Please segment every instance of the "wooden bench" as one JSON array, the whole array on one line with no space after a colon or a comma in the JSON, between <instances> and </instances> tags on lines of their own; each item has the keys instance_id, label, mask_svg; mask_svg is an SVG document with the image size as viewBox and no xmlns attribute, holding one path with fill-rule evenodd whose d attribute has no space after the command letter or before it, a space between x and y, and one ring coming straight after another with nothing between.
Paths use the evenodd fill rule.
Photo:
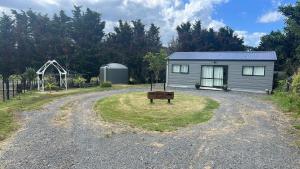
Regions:
<instances>
[{"instance_id":1,"label":"wooden bench","mask_svg":"<svg viewBox=\"0 0 300 169\"><path fill-rule=\"evenodd\" d=\"M166 100L167 98L169 104L170 102L171 101L169 100L174 99L174 92L158 91L152 91L148 92L147 96L151 103L153 103L153 100L156 99L160 99L164 100L164 99Z\"/></svg>"}]
</instances>

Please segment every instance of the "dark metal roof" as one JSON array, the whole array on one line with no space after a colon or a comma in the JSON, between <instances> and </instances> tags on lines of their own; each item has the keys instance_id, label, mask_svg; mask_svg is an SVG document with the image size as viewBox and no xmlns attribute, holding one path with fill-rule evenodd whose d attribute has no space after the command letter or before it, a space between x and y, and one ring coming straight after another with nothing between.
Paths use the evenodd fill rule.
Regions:
<instances>
[{"instance_id":1,"label":"dark metal roof","mask_svg":"<svg viewBox=\"0 0 300 169\"><path fill-rule=\"evenodd\" d=\"M171 60L248 60L269 61L273 61L277 60L277 57L275 51L225 51L223 52L176 52L170 55L169 58Z\"/></svg>"}]
</instances>

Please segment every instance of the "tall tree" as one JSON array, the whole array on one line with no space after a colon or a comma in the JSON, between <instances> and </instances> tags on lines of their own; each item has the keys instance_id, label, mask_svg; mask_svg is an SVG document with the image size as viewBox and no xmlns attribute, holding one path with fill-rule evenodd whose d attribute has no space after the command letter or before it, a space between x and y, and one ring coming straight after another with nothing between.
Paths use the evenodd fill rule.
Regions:
<instances>
[{"instance_id":1,"label":"tall tree","mask_svg":"<svg viewBox=\"0 0 300 169\"><path fill-rule=\"evenodd\" d=\"M290 46L285 45L288 43L286 35L279 31L274 32L273 30L269 35L266 35L261 38L261 42L257 49L258 50L264 51L268 51L275 50L278 58L275 64L275 69L278 70L282 70L286 68L288 63L287 58L289 58L291 55L290 51L291 53Z\"/></svg>"},{"instance_id":2,"label":"tall tree","mask_svg":"<svg viewBox=\"0 0 300 169\"><path fill-rule=\"evenodd\" d=\"M242 38L241 40L238 36L234 34L234 30L228 27L223 27L219 29L217 37L218 38L217 42L218 41L220 48L217 50L228 51L238 51L245 50L245 48L243 44L244 42Z\"/></svg>"},{"instance_id":3,"label":"tall tree","mask_svg":"<svg viewBox=\"0 0 300 169\"><path fill-rule=\"evenodd\" d=\"M202 32L203 32L202 28L201 21L197 20L193 26L192 34L192 38L193 50L198 51L203 51L204 41L203 42Z\"/></svg>"},{"instance_id":4,"label":"tall tree","mask_svg":"<svg viewBox=\"0 0 300 169\"><path fill-rule=\"evenodd\" d=\"M21 73L25 71L25 65L29 65L32 64L32 58L34 54L32 50L34 48L33 41L32 37L29 35L31 35L29 27L29 19L27 15L26 16L26 12L22 11L19 13L15 10L11 10L14 15L15 19L15 24L14 22L15 27L14 32L15 40L17 45L15 56L16 57L18 61L16 63L15 67L17 68L16 72L20 74Z\"/></svg>"},{"instance_id":5,"label":"tall tree","mask_svg":"<svg viewBox=\"0 0 300 169\"><path fill-rule=\"evenodd\" d=\"M297 1L295 5L291 5L283 6L280 7L279 10L287 18L286 20L286 24L285 31L289 42L294 42L289 44L292 49L292 57L289 59L291 67L293 67L292 71L295 72L300 66L300 1Z\"/></svg>"},{"instance_id":6,"label":"tall tree","mask_svg":"<svg viewBox=\"0 0 300 169\"><path fill-rule=\"evenodd\" d=\"M88 8L85 12L82 12L80 7L75 6L73 12L73 24L72 37L75 42L75 49L74 54L76 59L72 63L71 69L76 70L80 73L88 77L95 76L99 73L94 70L99 70L99 60L100 60L97 56L99 52L99 45L101 45L102 38L104 37L104 32L105 22L101 21L101 15L98 13Z\"/></svg>"},{"instance_id":7,"label":"tall tree","mask_svg":"<svg viewBox=\"0 0 300 169\"><path fill-rule=\"evenodd\" d=\"M193 51L192 38L192 34L191 23L189 22L185 22L187 23L183 23L179 26L177 26L178 40L178 50L181 51L185 51L183 52L189 51Z\"/></svg>"},{"instance_id":8,"label":"tall tree","mask_svg":"<svg viewBox=\"0 0 300 169\"><path fill-rule=\"evenodd\" d=\"M15 46L14 25L13 27L14 21L9 16L3 13L3 15L0 19L0 71L2 75L3 79L6 83L6 91L9 92L9 82L8 80L9 76L15 72L15 52ZM9 93L7 93L7 99L9 99Z\"/></svg>"},{"instance_id":9,"label":"tall tree","mask_svg":"<svg viewBox=\"0 0 300 169\"><path fill-rule=\"evenodd\" d=\"M277 54L278 58L275 65L276 70L285 71L290 77L300 66L300 11L300 1L297 1L295 5L289 5L280 7L279 10L282 14L286 16L285 25L284 31L280 32L280 31L273 32L261 38L261 42L257 50L275 50Z\"/></svg>"},{"instance_id":10,"label":"tall tree","mask_svg":"<svg viewBox=\"0 0 300 169\"><path fill-rule=\"evenodd\" d=\"M46 60L53 59L51 55L52 50L51 41L51 35L49 31L50 18L46 15L42 15L41 13L36 13L31 10L30 10L26 12L29 20L29 27L30 35L32 38L34 47L32 53L33 51L33 56L31 66L34 67L38 67L42 65L40 64L46 61Z\"/></svg>"},{"instance_id":11,"label":"tall tree","mask_svg":"<svg viewBox=\"0 0 300 169\"><path fill-rule=\"evenodd\" d=\"M177 32L178 36L177 39L172 41L172 51L183 51L187 52L194 51L235 51L244 50L247 48L242 44L244 43L243 39L239 38L230 27L225 27L221 28L217 31L211 28L207 29L203 29L200 21L196 21L192 26L190 22L184 23L177 27Z\"/></svg>"},{"instance_id":12,"label":"tall tree","mask_svg":"<svg viewBox=\"0 0 300 169\"><path fill-rule=\"evenodd\" d=\"M152 23L150 26L149 30L146 33L146 37L147 51L155 52L159 52L162 46L160 39L160 36L159 27L156 26Z\"/></svg>"}]
</instances>

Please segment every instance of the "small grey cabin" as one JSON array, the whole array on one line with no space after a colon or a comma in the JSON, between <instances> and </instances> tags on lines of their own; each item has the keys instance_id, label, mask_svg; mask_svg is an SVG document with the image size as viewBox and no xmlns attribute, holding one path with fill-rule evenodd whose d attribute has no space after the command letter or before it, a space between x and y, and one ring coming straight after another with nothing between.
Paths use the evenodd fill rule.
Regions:
<instances>
[{"instance_id":1,"label":"small grey cabin","mask_svg":"<svg viewBox=\"0 0 300 169\"><path fill-rule=\"evenodd\" d=\"M117 63L111 63L104 65L100 67L100 83L109 81L113 84L127 84L128 82L128 68L124 65Z\"/></svg>"},{"instance_id":2,"label":"small grey cabin","mask_svg":"<svg viewBox=\"0 0 300 169\"><path fill-rule=\"evenodd\" d=\"M273 51L231 51L229 52L176 52L169 56L167 64L166 79L167 86L174 87L182 87L195 88L195 84L199 83L202 89L219 89L226 85L229 90L255 92L262 92L271 91L273 87L274 63L277 60L276 53Z\"/></svg>"}]
</instances>

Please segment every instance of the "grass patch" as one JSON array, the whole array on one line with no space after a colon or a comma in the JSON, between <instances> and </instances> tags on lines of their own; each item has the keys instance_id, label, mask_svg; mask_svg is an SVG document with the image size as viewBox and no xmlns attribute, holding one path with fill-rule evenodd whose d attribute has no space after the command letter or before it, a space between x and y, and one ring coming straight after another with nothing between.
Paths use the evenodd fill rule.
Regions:
<instances>
[{"instance_id":1,"label":"grass patch","mask_svg":"<svg viewBox=\"0 0 300 169\"><path fill-rule=\"evenodd\" d=\"M296 94L292 93L282 92L277 91L279 92L275 92L271 97L272 100L285 112L289 112L293 118L298 119L300 116L300 96Z\"/></svg>"},{"instance_id":2,"label":"grass patch","mask_svg":"<svg viewBox=\"0 0 300 169\"><path fill-rule=\"evenodd\" d=\"M102 91L109 90L120 89L134 87L143 87L146 85L114 85L113 87L107 88L96 87L86 88L71 89L67 91L62 91L49 93L49 92L44 93L36 92L29 92L25 94L22 94L8 101L4 102L0 102L0 141L3 140L9 136L11 132L15 131L19 126L18 126L16 117L16 113L22 111L26 111L38 109L45 105L46 104L58 98L59 98L70 95L85 93Z\"/></svg>"},{"instance_id":3,"label":"grass patch","mask_svg":"<svg viewBox=\"0 0 300 169\"><path fill-rule=\"evenodd\" d=\"M271 100L277 104L285 113L286 114L292 119L292 125L294 128L293 134L295 134L298 136L296 142L295 140L295 145L299 147L300 147L300 95L294 94L296 93L291 93L279 91L275 91L275 93L271 96Z\"/></svg>"},{"instance_id":4,"label":"grass patch","mask_svg":"<svg viewBox=\"0 0 300 169\"><path fill-rule=\"evenodd\" d=\"M110 122L119 122L152 131L172 131L177 129L180 127L184 127L190 124L195 124L208 121L213 115L213 110L217 108L220 105L215 101L208 98L176 93L175 95L175 99L171 101L171 104L167 104L167 100L154 100L154 104L151 104L147 98L145 92L134 92L136 93L131 93L112 96L98 101L94 108L103 119Z\"/></svg>"}]
</instances>

